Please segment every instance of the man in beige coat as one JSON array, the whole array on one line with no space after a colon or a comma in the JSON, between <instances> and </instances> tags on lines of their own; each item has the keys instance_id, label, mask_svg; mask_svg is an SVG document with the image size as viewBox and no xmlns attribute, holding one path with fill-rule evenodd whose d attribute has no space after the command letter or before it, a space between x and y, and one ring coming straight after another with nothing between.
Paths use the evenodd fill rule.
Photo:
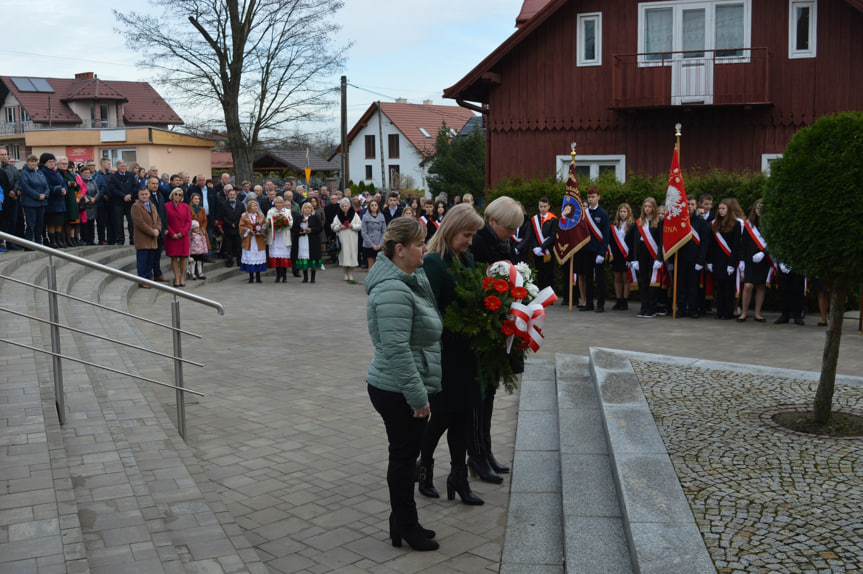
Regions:
<instances>
[{"instance_id":1,"label":"man in beige coat","mask_svg":"<svg viewBox=\"0 0 863 574\"><path fill-rule=\"evenodd\" d=\"M158 239L162 229L162 224L156 206L150 202L150 190L145 188L138 191L138 198L131 208L131 216L135 230L134 237L137 259L137 273L141 278L152 279L152 272L156 258L159 253ZM138 284L142 288L151 288L146 284Z\"/></svg>"}]
</instances>

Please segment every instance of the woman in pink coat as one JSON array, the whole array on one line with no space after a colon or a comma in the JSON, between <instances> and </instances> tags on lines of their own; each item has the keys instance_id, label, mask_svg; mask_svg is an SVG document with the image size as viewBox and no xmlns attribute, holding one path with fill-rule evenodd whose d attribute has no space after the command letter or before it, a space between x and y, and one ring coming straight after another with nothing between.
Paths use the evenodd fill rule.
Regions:
<instances>
[{"instance_id":1,"label":"woman in pink coat","mask_svg":"<svg viewBox=\"0 0 863 574\"><path fill-rule=\"evenodd\" d=\"M171 201L165 205L167 225L168 229L165 233L164 244L165 254L171 258L171 263L174 276L174 287L185 287L185 275L187 262L190 252L190 233L192 218L189 206L183 202L183 189L174 187L169 197Z\"/></svg>"}]
</instances>

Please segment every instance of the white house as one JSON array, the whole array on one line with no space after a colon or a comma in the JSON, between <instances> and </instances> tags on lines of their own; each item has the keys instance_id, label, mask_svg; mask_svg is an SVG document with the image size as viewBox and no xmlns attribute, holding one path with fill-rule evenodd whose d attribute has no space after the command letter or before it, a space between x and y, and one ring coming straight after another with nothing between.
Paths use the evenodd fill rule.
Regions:
<instances>
[{"instance_id":1,"label":"white house","mask_svg":"<svg viewBox=\"0 0 863 574\"><path fill-rule=\"evenodd\" d=\"M469 110L456 106L433 105L430 100L422 104L411 104L399 99L396 103L376 102L372 104L348 134L347 141L348 148L347 179L354 182L373 183L377 189L396 190L410 187L426 190L426 170L420 166L422 159L434 153L435 139L444 121L454 137L475 114Z\"/></svg>"}]
</instances>

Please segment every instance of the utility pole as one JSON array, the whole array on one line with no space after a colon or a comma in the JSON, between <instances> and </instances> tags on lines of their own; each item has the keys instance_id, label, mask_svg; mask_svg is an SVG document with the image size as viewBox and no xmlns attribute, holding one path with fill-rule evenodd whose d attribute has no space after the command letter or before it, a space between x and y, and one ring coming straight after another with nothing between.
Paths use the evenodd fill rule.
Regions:
<instances>
[{"instance_id":1,"label":"utility pole","mask_svg":"<svg viewBox=\"0 0 863 574\"><path fill-rule=\"evenodd\" d=\"M382 190L388 190L386 176L384 154L383 134L382 127L382 111L381 102L378 100L378 115L380 147L381 174L382 178L381 184Z\"/></svg>"},{"instance_id":2,"label":"utility pole","mask_svg":"<svg viewBox=\"0 0 863 574\"><path fill-rule=\"evenodd\" d=\"M346 94L347 83L346 76L341 76L341 166L341 173L342 177L341 188L343 190L347 188L349 179L348 166L347 131L347 92Z\"/></svg>"}]
</instances>

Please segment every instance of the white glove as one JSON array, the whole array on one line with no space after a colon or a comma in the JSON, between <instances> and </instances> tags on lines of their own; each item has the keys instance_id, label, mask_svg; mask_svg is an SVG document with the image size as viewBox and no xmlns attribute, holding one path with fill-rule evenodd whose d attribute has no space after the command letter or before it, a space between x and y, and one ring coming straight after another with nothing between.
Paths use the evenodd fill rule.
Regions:
<instances>
[{"instance_id":1,"label":"white glove","mask_svg":"<svg viewBox=\"0 0 863 574\"><path fill-rule=\"evenodd\" d=\"M738 264L738 268L741 273L745 272L745 263L744 261L740 261Z\"/></svg>"},{"instance_id":2,"label":"white glove","mask_svg":"<svg viewBox=\"0 0 863 574\"><path fill-rule=\"evenodd\" d=\"M764 253L765 252L761 251L752 256L752 259L753 263L760 263L764 258Z\"/></svg>"},{"instance_id":3,"label":"white glove","mask_svg":"<svg viewBox=\"0 0 863 574\"><path fill-rule=\"evenodd\" d=\"M735 270L733 266L727 266L727 272L730 277L734 272Z\"/></svg>"},{"instance_id":4,"label":"white glove","mask_svg":"<svg viewBox=\"0 0 863 574\"><path fill-rule=\"evenodd\" d=\"M663 263L660 261L654 261L653 265L653 269L656 270L658 270L662 268Z\"/></svg>"},{"instance_id":5,"label":"white glove","mask_svg":"<svg viewBox=\"0 0 863 574\"><path fill-rule=\"evenodd\" d=\"M708 271L712 273L713 271L713 265L712 263L708 263L707 266Z\"/></svg>"},{"instance_id":6,"label":"white glove","mask_svg":"<svg viewBox=\"0 0 863 574\"><path fill-rule=\"evenodd\" d=\"M791 267L783 263L780 263L779 266L780 269L783 274L787 274L791 272Z\"/></svg>"},{"instance_id":7,"label":"white glove","mask_svg":"<svg viewBox=\"0 0 863 574\"><path fill-rule=\"evenodd\" d=\"M638 261L634 261L630 263L631 267L631 268L637 272L639 271L639 263Z\"/></svg>"},{"instance_id":8,"label":"white glove","mask_svg":"<svg viewBox=\"0 0 863 574\"><path fill-rule=\"evenodd\" d=\"M701 271L704 267L703 265L699 264L696 263L694 267L695 270L697 271Z\"/></svg>"},{"instance_id":9,"label":"white glove","mask_svg":"<svg viewBox=\"0 0 863 574\"><path fill-rule=\"evenodd\" d=\"M542 257L543 255L543 250L539 247L534 247L533 250L534 255L538 257Z\"/></svg>"},{"instance_id":10,"label":"white glove","mask_svg":"<svg viewBox=\"0 0 863 574\"><path fill-rule=\"evenodd\" d=\"M596 264L598 265L603 264L604 260L604 257L601 255L597 255L595 261Z\"/></svg>"}]
</instances>

